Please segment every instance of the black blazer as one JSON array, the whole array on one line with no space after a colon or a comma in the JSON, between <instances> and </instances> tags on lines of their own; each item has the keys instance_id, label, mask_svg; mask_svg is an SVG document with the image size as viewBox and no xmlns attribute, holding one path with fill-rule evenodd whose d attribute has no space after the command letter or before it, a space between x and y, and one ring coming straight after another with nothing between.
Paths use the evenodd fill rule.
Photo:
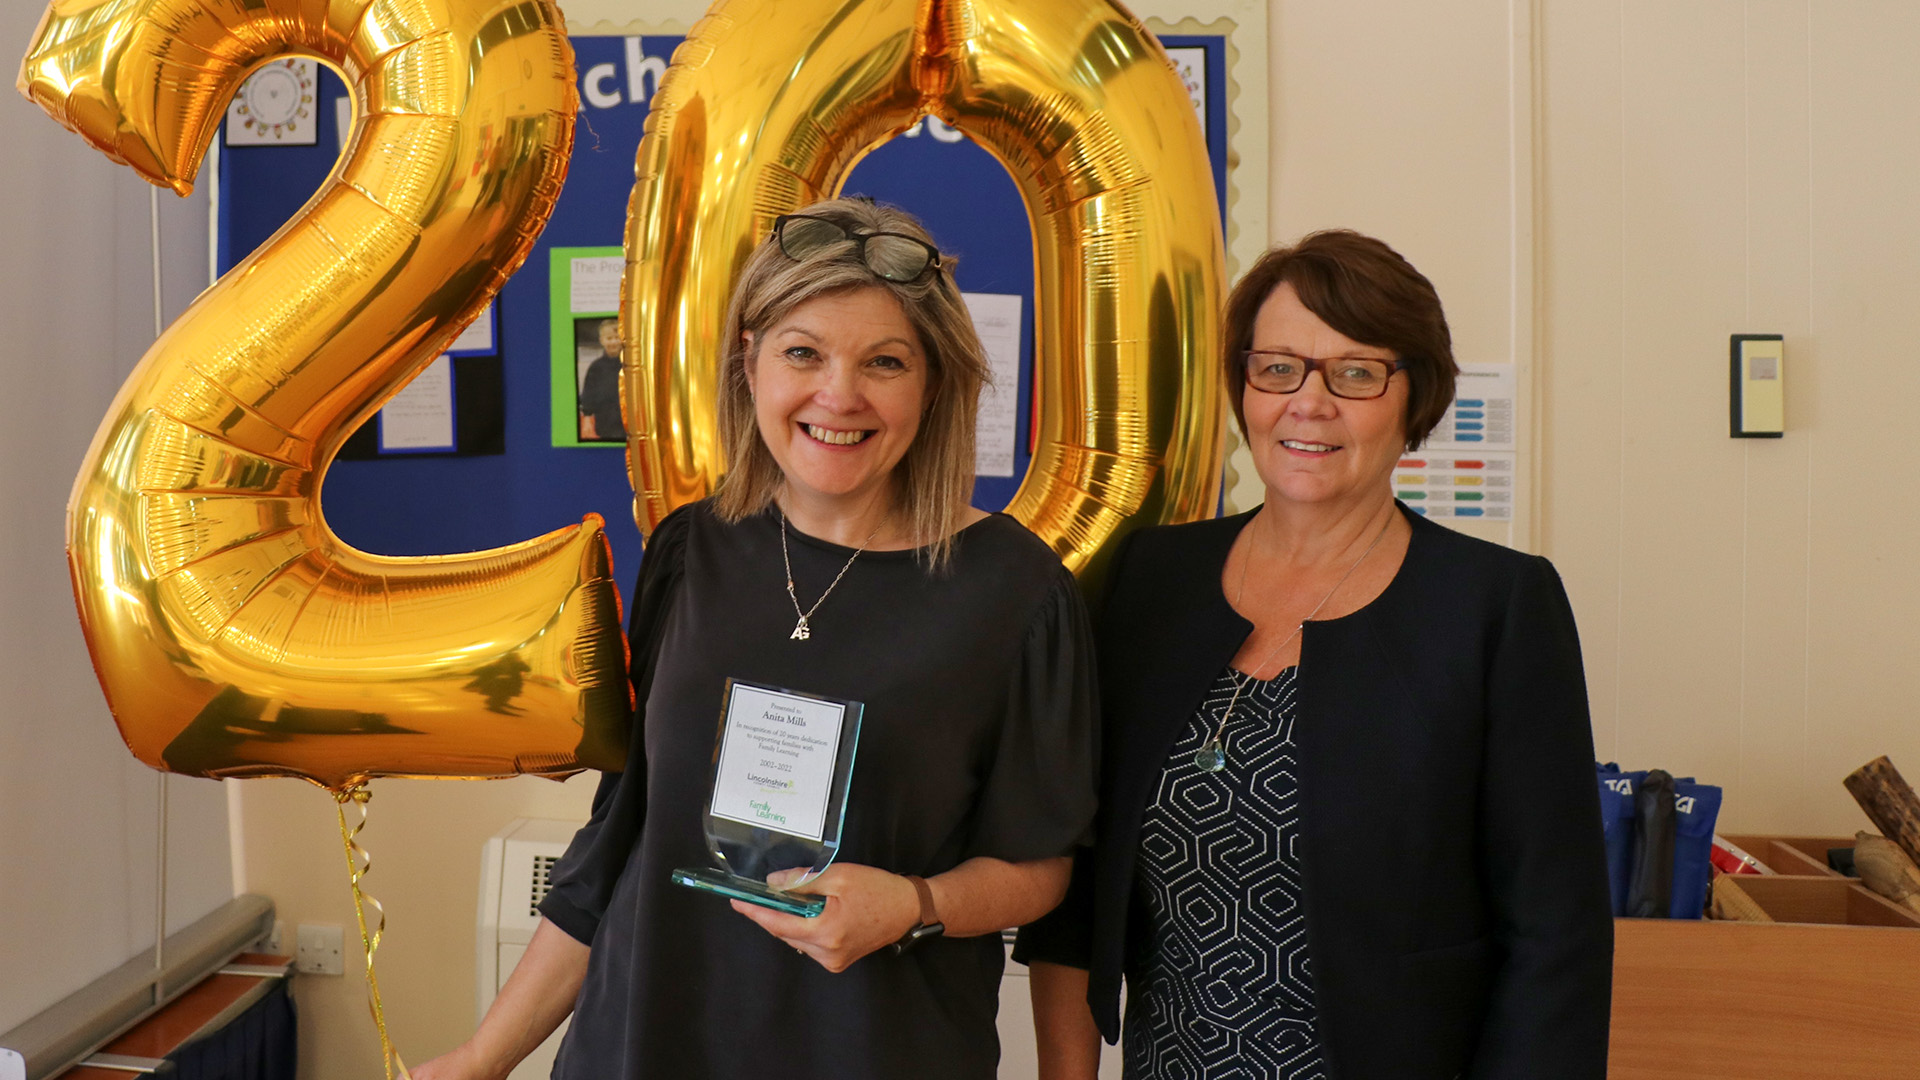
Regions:
<instances>
[{"instance_id":1,"label":"black blazer","mask_svg":"<svg viewBox=\"0 0 1920 1080\"><path fill-rule=\"evenodd\" d=\"M1378 598L1352 615L1307 623L1302 635L1297 724L1305 910L1321 1041L1332 1075L1344 1079L1603 1080L1608 1041L1612 931L1585 685L1573 616L1550 562L1458 534L1402 509L1413 529L1403 566ZM1102 803L1095 848L1077 858L1073 886L1057 912L1023 931L1016 956L1089 969L1089 1003L1108 1042L1119 1037L1119 984L1148 944L1143 910L1134 902L1134 864L1142 815L1177 736L1252 629L1229 605L1219 584L1227 553L1249 515L1140 531L1122 547L1098 621L1104 729Z\"/></svg>"}]
</instances>

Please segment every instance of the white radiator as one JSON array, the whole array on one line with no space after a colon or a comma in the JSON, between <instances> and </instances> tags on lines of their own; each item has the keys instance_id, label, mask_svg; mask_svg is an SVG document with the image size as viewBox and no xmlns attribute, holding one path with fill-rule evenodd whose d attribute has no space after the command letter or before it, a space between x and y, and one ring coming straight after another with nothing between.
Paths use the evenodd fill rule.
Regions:
<instances>
[{"instance_id":1,"label":"white radiator","mask_svg":"<svg viewBox=\"0 0 1920 1080\"><path fill-rule=\"evenodd\" d=\"M538 905L549 890L551 869L583 822L524 818L517 819L485 843L482 865L477 940L477 1016L482 1018L523 955L539 920ZM567 1024L561 1027L509 1074L510 1080L547 1080Z\"/></svg>"}]
</instances>

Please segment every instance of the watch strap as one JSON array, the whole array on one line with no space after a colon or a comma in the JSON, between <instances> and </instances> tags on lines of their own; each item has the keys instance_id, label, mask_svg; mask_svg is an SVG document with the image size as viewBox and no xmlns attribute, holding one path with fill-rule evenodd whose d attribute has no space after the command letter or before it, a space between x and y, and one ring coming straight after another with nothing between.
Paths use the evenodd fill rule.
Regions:
<instances>
[{"instance_id":1,"label":"watch strap","mask_svg":"<svg viewBox=\"0 0 1920 1080\"><path fill-rule=\"evenodd\" d=\"M920 911L918 927L923 927L935 924L940 921L936 912L931 887L924 878L916 875L904 875L914 887L918 896Z\"/></svg>"},{"instance_id":2,"label":"watch strap","mask_svg":"<svg viewBox=\"0 0 1920 1080\"><path fill-rule=\"evenodd\" d=\"M891 946L895 955L902 955L925 938L944 935L944 925L940 922L935 907L931 887L923 878L915 875L903 875L914 885L920 906L920 923L908 931Z\"/></svg>"}]
</instances>

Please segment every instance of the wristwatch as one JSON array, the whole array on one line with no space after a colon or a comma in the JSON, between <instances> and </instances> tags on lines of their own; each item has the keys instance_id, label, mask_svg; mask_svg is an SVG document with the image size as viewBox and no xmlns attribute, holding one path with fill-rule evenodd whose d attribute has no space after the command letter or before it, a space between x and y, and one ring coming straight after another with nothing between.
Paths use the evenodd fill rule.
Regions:
<instances>
[{"instance_id":1,"label":"wristwatch","mask_svg":"<svg viewBox=\"0 0 1920 1080\"><path fill-rule=\"evenodd\" d=\"M920 911L919 923L891 946L896 956L903 954L924 939L942 935L944 931L944 924L937 918L931 888L923 878L915 875L904 875L914 886L919 899Z\"/></svg>"}]
</instances>

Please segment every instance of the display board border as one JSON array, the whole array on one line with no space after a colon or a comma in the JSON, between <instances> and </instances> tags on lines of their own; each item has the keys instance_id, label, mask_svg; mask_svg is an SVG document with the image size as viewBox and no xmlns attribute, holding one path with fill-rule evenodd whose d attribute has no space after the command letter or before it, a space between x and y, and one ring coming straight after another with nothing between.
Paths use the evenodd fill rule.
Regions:
<instances>
[{"instance_id":1,"label":"display board border","mask_svg":"<svg viewBox=\"0 0 1920 1080\"><path fill-rule=\"evenodd\" d=\"M623 246L597 246L555 247L549 249L548 311L550 355L550 439L553 447L603 449L619 444L602 441L584 441L579 438L578 398L574 330L576 320L586 318L618 318L619 311L571 311L571 258L624 257Z\"/></svg>"}]
</instances>

